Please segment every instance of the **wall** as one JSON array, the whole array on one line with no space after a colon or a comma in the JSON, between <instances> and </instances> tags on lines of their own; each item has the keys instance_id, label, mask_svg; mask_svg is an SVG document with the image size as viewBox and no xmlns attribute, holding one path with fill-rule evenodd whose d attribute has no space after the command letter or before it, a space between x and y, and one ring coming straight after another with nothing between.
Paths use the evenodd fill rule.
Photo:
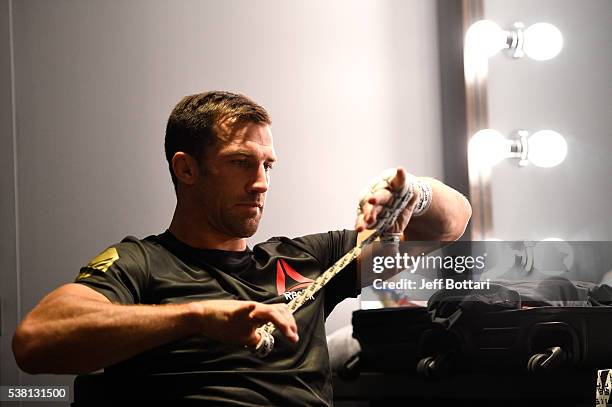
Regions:
<instances>
[{"instance_id":1,"label":"wall","mask_svg":"<svg viewBox=\"0 0 612 407\"><path fill-rule=\"evenodd\" d=\"M0 4L0 54L7 57L0 59L0 132L1 136L0 141L0 233L0 383L19 383L18 371L11 352L11 340L20 310L18 274L19 269L17 252L18 236L17 224L15 174L15 153L14 112L13 87L11 19L11 3L3 0Z\"/></svg>"},{"instance_id":2,"label":"wall","mask_svg":"<svg viewBox=\"0 0 612 407\"><path fill-rule=\"evenodd\" d=\"M21 319L49 290L74 279L80 266L110 244L129 234L143 237L168 227L175 202L162 147L165 119L182 95L215 88L244 92L266 106L272 114L275 146L280 159L274 171L264 221L251 244L274 235L298 235L353 226L356 194L367 181L386 167L402 164L415 173L442 177L437 50L434 3L429 1L232 1L64 1L4 0L1 47L10 44L5 23L10 14L14 22L12 45L15 51L16 154L11 156L10 120L3 120L3 164L2 193L9 198L1 216L13 227L2 232L9 246L3 247L3 283L10 282L15 291L6 298L14 304L2 311L11 336L15 320ZM20 374L20 384L67 384L71 377ZM328 320L329 331L349 322L354 302L345 305ZM9 78L3 65L0 78L3 112L10 111ZM1 372L2 383L16 384L14 367ZM3 330L2 369L12 357ZM16 168L16 189L12 189L11 169ZM16 195L17 208L9 206ZM5 10L12 3L12 15Z\"/></svg>"},{"instance_id":3,"label":"wall","mask_svg":"<svg viewBox=\"0 0 612 407\"><path fill-rule=\"evenodd\" d=\"M564 135L568 143L568 155L564 163L556 167L547 169L533 167L517 168L514 162L505 162L494 168L492 178L493 236L504 240L521 239L536 240L555 236L566 240L612 240L612 219L609 202L612 198L612 160L608 157L612 151L612 84L610 80L612 57L609 51L612 34L612 3L608 0L591 0L580 2L569 0L515 0L511 2L500 0L485 0L485 18L495 21L503 27L510 27L514 21L522 21L528 26L537 22L548 22L557 26L564 36L564 48L556 58L548 61L536 61L525 58L516 61L499 54L490 60L488 84L489 110L489 125L507 135L520 128L531 130L552 129Z\"/></svg>"}]
</instances>

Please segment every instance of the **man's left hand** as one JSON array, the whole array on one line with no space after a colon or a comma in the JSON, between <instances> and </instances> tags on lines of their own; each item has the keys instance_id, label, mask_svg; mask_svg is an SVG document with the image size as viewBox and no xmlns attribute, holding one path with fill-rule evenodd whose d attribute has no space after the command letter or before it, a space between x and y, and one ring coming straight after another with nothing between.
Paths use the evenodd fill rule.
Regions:
<instances>
[{"instance_id":1,"label":"man's left hand","mask_svg":"<svg viewBox=\"0 0 612 407\"><path fill-rule=\"evenodd\" d=\"M407 181L407 175L406 170L402 167L397 167L394 174L389 180L386 187L368 192L362 198L360 205L361 210L357 217L355 225L356 231L360 233L368 229L373 229L377 222L377 217L386 207L392 203L394 192L400 192ZM417 188L413 188L413 195L404 209L398 216L396 222L388 229L384 232L391 233L402 233L406 228L411 217L415 205L419 198Z\"/></svg>"}]
</instances>

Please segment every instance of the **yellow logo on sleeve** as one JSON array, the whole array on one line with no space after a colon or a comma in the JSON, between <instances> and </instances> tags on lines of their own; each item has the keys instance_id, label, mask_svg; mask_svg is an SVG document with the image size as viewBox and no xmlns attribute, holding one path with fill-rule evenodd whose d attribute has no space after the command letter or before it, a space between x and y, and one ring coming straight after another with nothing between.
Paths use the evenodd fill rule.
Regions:
<instances>
[{"instance_id":1,"label":"yellow logo on sleeve","mask_svg":"<svg viewBox=\"0 0 612 407\"><path fill-rule=\"evenodd\" d=\"M91 276L94 270L105 272L111 267L113 263L119 259L119 256L117 251L114 247L110 247L91 260L88 265L82 268L77 278L78 279L82 279Z\"/></svg>"}]
</instances>

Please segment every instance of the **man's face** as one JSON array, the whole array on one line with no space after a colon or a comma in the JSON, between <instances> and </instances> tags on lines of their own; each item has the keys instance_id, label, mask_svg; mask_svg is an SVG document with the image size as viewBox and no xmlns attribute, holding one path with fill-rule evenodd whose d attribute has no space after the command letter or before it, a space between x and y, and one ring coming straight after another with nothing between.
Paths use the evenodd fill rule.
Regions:
<instances>
[{"instance_id":1,"label":"man's face","mask_svg":"<svg viewBox=\"0 0 612 407\"><path fill-rule=\"evenodd\" d=\"M220 141L207 149L202 165L203 173L197 184L197 197L199 206L203 209L207 224L217 232L227 236L244 238L252 236L256 231L263 212L266 194L269 184L269 172L276 159L270 126L265 124L246 123L232 126L219 126Z\"/></svg>"}]
</instances>

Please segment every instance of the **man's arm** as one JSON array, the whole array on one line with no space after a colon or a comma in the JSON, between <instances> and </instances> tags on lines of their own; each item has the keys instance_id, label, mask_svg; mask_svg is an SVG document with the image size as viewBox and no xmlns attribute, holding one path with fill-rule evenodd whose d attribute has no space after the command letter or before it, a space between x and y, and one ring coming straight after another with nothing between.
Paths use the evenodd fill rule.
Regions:
<instances>
[{"instance_id":1,"label":"man's arm","mask_svg":"<svg viewBox=\"0 0 612 407\"><path fill-rule=\"evenodd\" d=\"M260 338L255 329L262 324L271 321L294 343L298 340L296 323L285 304L267 305L251 301L215 300L163 305L123 305L111 303L105 296L86 286L72 283L58 288L45 297L27 316L18 327L13 338L13 351L19 367L29 373L52 373L77 374L90 372L108 366L155 347L187 336L204 335L219 341L238 345L255 346Z\"/></svg>"}]
</instances>

